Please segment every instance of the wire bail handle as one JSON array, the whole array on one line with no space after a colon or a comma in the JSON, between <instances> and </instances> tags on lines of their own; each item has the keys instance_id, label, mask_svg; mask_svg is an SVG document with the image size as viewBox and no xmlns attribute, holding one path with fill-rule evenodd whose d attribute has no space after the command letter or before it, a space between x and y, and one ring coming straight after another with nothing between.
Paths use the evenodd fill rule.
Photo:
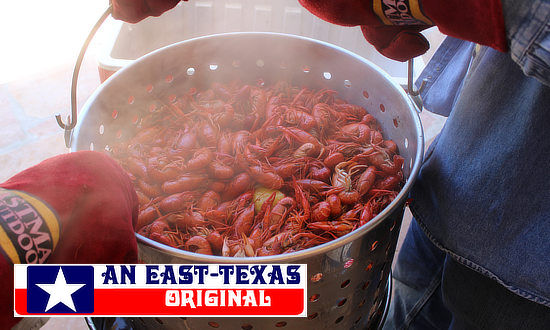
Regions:
<instances>
[{"instance_id":1,"label":"wire bail handle","mask_svg":"<svg viewBox=\"0 0 550 330\"><path fill-rule=\"evenodd\" d=\"M414 77L414 70L413 59L409 59L408 62L407 92L417 107L417 111L421 112L423 107L423 102L420 95L422 92L428 80L423 79L420 86L418 90L415 88L413 80L414 80L413 75Z\"/></svg>"},{"instance_id":2,"label":"wire bail handle","mask_svg":"<svg viewBox=\"0 0 550 330\"><path fill-rule=\"evenodd\" d=\"M66 147L70 148L72 132L77 123L77 98L76 94L77 90L77 85L79 73L84 56L89 45L99 28L110 14L112 11L112 5L109 6L96 23L90 32L81 49L76 62L73 72L71 88L71 115L68 115L67 120L67 124L63 123L62 119L60 114L56 114L55 117L58 124L61 128L65 130L65 134L64 135Z\"/></svg>"}]
</instances>

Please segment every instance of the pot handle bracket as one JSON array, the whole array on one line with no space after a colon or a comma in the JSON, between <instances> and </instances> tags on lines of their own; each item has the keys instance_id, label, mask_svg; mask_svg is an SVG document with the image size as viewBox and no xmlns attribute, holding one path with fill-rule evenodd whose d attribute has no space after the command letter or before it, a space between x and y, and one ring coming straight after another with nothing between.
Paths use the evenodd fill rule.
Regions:
<instances>
[{"instance_id":1,"label":"pot handle bracket","mask_svg":"<svg viewBox=\"0 0 550 330\"><path fill-rule=\"evenodd\" d=\"M408 62L407 89L407 93L415 105L418 112L421 112L423 108L423 103L422 99L420 95L424 88L426 84L427 80L425 78L422 82L418 90L414 87L414 80L413 76L414 72L413 59L409 59Z\"/></svg>"},{"instance_id":2,"label":"pot handle bracket","mask_svg":"<svg viewBox=\"0 0 550 330\"><path fill-rule=\"evenodd\" d=\"M66 148L70 148L73 130L77 123L77 98L76 94L77 90L77 85L79 73L84 56L91 41L102 24L112 12L112 5L109 6L96 23L90 32L81 49L76 62L73 72L71 88L71 115L67 115L67 124L63 123L62 119L60 114L56 114L55 117L58 124L65 131L64 135Z\"/></svg>"}]
</instances>

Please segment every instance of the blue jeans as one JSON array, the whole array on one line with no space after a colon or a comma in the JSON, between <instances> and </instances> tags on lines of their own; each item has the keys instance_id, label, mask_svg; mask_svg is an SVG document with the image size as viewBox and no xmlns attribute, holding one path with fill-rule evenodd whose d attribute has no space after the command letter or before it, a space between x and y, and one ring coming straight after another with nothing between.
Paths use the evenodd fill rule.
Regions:
<instances>
[{"instance_id":1,"label":"blue jeans","mask_svg":"<svg viewBox=\"0 0 550 330\"><path fill-rule=\"evenodd\" d=\"M393 279L394 287L389 314L383 329L536 329L550 329L550 309L544 306L518 296L491 279L457 262L433 245L413 218L393 271Z\"/></svg>"}]
</instances>

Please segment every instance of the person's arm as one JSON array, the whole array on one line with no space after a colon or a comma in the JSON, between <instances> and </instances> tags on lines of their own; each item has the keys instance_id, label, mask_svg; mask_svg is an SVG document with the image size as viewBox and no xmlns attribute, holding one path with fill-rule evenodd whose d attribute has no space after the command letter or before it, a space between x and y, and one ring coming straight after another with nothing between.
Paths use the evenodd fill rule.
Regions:
<instances>
[{"instance_id":1,"label":"person's arm","mask_svg":"<svg viewBox=\"0 0 550 330\"><path fill-rule=\"evenodd\" d=\"M429 48L428 42L419 32L436 24L440 31L451 36L489 46L501 51L507 51L507 42L505 36L504 22L500 0L478 1L474 0L325 0L298 0L302 5L315 15L322 19L335 24L354 26L361 26L364 36L380 53L395 60L404 61L422 54Z\"/></svg>"},{"instance_id":2,"label":"person's arm","mask_svg":"<svg viewBox=\"0 0 550 330\"><path fill-rule=\"evenodd\" d=\"M19 173L0 185L0 288L0 323L7 328L12 326L20 320L13 317L13 289L14 285L13 264L20 263L36 264L49 263L75 264L86 263L137 263L137 244L134 231L137 222L138 202L136 193L128 176L118 164L106 155L98 152L82 151L53 157Z\"/></svg>"}]
</instances>

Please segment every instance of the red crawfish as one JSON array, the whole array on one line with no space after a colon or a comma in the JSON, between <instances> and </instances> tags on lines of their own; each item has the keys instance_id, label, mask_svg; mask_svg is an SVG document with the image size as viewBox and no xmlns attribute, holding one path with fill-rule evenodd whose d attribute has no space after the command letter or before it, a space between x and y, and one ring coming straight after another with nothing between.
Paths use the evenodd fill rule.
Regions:
<instances>
[{"instance_id":1,"label":"red crawfish","mask_svg":"<svg viewBox=\"0 0 550 330\"><path fill-rule=\"evenodd\" d=\"M312 112L312 114L314 119L317 126L320 130L328 129L332 125L330 113L330 106L324 103L318 103L313 107Z\"/></svg>"},{"instance_id":2,"label":"red crawfish","mask_svg":"<svg viewBox=\"0 0 550 330\"><path fill-rule=\"evenodd\" d=\"M364 171L363 171L357 180L356 184L356 188L360 196L364 195L370 190L374 183L376 179L376 169L374 166L370 166Z\"/></svg>"},{"instance_id":3,"label":"red crawfish","mask_svg":"<svg viewBox=\"0 0 550 330\"><path fill-rule=\"evenodd\" d=\"M266 169L260 165L249 166L249 172L252 178L263 186L272 189L277 189L281 188L284 182L280 176L274 172L270 171Z\"/></svg>"},{"instance_id":4,"label":"red crawfish","mask_svg":"<svg viewBox=\"0 0 550 330\"><path fill-rule=\"evenodd\" d=\"M320 161L315 163L314 163L310 166L309 170L308 177L315 180L319 180L325 182L330 182L331 174L331 170L327 167L321 162Z\"/></svg>"},{"instance_id":5,"label":"red crawfish","mask_svg":"<svg viewBox=\"0 0 550 330\"><path fill-rule=\"evenodd\" d=\"M248 173L244 172L234 177L228 184L225 191L222 196L224 200L229 200L234 198L238 196L252 187L253 180Z\"/></svg>"},{"instance_id":6,"label":"red crawfish","mask_svg":"<svg viewBox=\"0 0 550 330\"><path fill-rule=\"evenodd\" d=\"M173 149L179 151L187 152L192 149L196 148L198 140L197 135L194 129L186 129L185 131L181 132L181 130L178 134L178 137L176 138L174 143L172 146Z\"/></svg>"},{"instance_id":7,"label":"red crawfish","mask_svg":"<svg viewBox=\"0 0 550 330\"><path fill-rule=\"evenodd\" d=\"M205 211L211 210L217 207L221 200L221 199L220 195L216 192L211 190L204 193L199 200L197 204L197 207L202 210Z\"/></svg>"},{"instance_id":8,"label":"red crawfish","mask_svg":"<svg viewBox=\"0 0 550 330\"><path fill-rule=\"evenodd\" d=\"M136 228L141 228L151 223L162 215L159 209L153 205L150 206L142 210L140 210L138 217L137 224Z\"/></svg>"},{"instance_id":9,"label":"red crawfish","mask_svg":"<svg viewBox=\"0 0 550 330\"><path fill-rule=\"evenodd\" d=\"M318 156L321 149L320 144L315 144L310 142L306 142L301 145L294 151L292 155L294 158L298 158L302 159L308 157L316 157Z\"/></svg>"},{"instance_id":10,"label":"red crawfish","mask_svg":"<svg viewBox=\"0 0 550 330\"><path fill-rule=\"evenodd\" d=\"M149 166L147 170L148 176L153 180L157 182L163 182L171 180L177 178L181 171L175 164L171 164L161 167Z\"/></svg>"},{"instance_id":11,"label":"red crawfish","mask_svg":"<svg viewBox=\"0 0 550 330\"><path fill-rule=\"evenodd\" d=\"M278 175L284 179L286 179L290 178L298 172L303 169L303 160L286 159L273 165L274 170Z\"/></svg>"},{"instance_id":12,"label":"red crawfish","mask_svg":"<svg viewBox=\"0 0 550 330\"><path fill-rule=\"evenodd\" d=\"M233 155L244 155L247 146L249 142L250 134L251 133L245 130L241 130L234 133L233 133L232 137L233 151Z\"/></svg>"},{"instance_id":13,"label":"red crawfish","mask_svg":"<svg viewBox=\"0 0 550 330\"><path fill-rule=\"evenodd\" d=\"M235 172L232 167L221 162L216 160L215 160L209 163L207 166L208 172L212 178L224 180L225 179L229 179L233 177Z\"/></svg>"},{"instance_id":14,"label":"red crawfish","mask_svg":"<svg viewBox=\"0 0 550 330\"><path fill-rule=\"evenodd\" d=\"M345 104L335 104L334 107L336 111L345 113L350 115L357 121L361 120L367 113L367 112L364 108L360 106L347 103L343 103Z\"/></svg>"},{"instance_id":15,"label":"red crawfish","mask_svg":"<svg viewBox=\"0 0 550 330\"><path fill-rule=\"evenodd\" d=\"M216 113L211 117L213 122L221 128L225 128L230 127L234 118L234 107L227 103L223 105L223 110L217 113Z\"/></svg>"},{"instance_id":16,"label":"red crawfish","mask_svg":"<svg viewBox=\"0 0 550 330\"><path fill-rule=\"evenodd\" d=\"M150 198L154 198L163 194L163 190L161 189L160 185L156 184L150 184L144 180L138 179L135 182L139 189L146 195Z\"/></svg>"},{"instance_id":17,"label":"red crawfish","mask_svg":"<svg viewBox=\"0 0 550 330\"><path fill-rule=\"evenodd\" d=\"M223 245L223 238L218 231L212 231L205 237L208 242L209 242L212 249L217 255L221 252Z\"/></svg>"},{"instance_id":18,"label":"red crawfish","mask_svg":"<svg viewBox=\"0 0 550 330\"><path fill-rule=\"evenodd\" d=\"M313 116L306 112L299 110L295 107L291 107L285 110L284 117L285 121L289 124L297 127L305 131L309 131L311 129L316 126L316 122Z\"/></svg>"},{"instance_id":19,"label":"red crawfish","mask_svg":"<svg viewBox=\"0 0 550 330\"><path fill-rule=\"evenodd\" d=\"M336 166L331 181L333 186L340 189L338 196L343 204L354 204L358 201L359 197L359 193L353 189L352 184L352 176L358 169L354 163L350 162L342 162Z\"/></svg>"},{"instance_id":20,"label":"red crawfish","mask_svg":"<svg viewBox=\"0 0 550 330\"><path fill-rule=\"evenodd\" d=\"M224 132L219 135L219 137L217 147L217 153L222 154L228 155L232 155L234 154L233 141L232 134L228 132Z\"/></svg>"},{"instance_id":21,"label":"red crawfish","mask_svg":"<svg viewBox=\"0 0 550 330\"><path fill-rule=\"evenodd\" d=\"M355 227L354 223L347 221L324 221L322 222L313 222L308 224L307 227L314 230L320 230L332 234L337 237L345 235L351 232Z\"/></svg>"},{"instance_id":22,"label":"red crawfish","mask_svg":"<svg viewBox=\"0 0 550 330\"><path fill-rule=\"evenodd\" d=\"M289 144L298 144L311 143L316 146L321 145L317 138L305 131L298 128L292 127L276 126L272 127L268 127L268 132L279 132L283 133L286 139Z\"/></svg>"},{"instance_id":23,"label":"red crawfish","mask_svg":"<svg viewBox=\"0 0 550 330\"><path fill-rule=\"evenodd\" d=\"M370 138L370 129L367 125L359 123L353 123L343 126L341 129L342 134L347 137L354 141L361 143L366 143Z\"/></svg>"},{"instance_id":24,"label":"red crawfish","mask_svg":"<svg viewBox=\"0 0 550 330\"><path fill-rule=\"evenodd\" d=\"M248 235L252 228L254 217L254 203L251 203L248 207L243 210L241 210L235 221L233 225L234 229L236 235L242 235L240 234Z\"/></svg>"},{"instance_id":25,"label":"red crawfish","mask_svg":"<svg viewBox=\"0 0 550 330\"><path fill-rule=\"evenodd\" d=\"M210 164L214 157L212 151L207 148L201 148L194 152L193 156L187 163L184 170L191 171L202 170Z\"/></svg>"},{"instance_id":26,"label":"red crawfish","mask_svg":"<svg viewBox=\"0 0 550 330\"><path fill-rule=\"evenodd\" d=\"M280 227L283 224L284 220L289 213L296 205L296 201L291 197L284 197L276 204L268 214L269 215L267 223L264 223L264 227L273 230Z\"/></svg>"},{"instance_id":27,"label":"red crawfish","mask_svg":"<svg viewBox=\"0 0 550 330\"><path fill-rule=\"evenodd\" d=\"M183 229L207 225L202 214L196 211L186 210L188 211L185 211L180 214L176 215L175 222L175 224Z\"/></svg>"},{"instance_id":28,"label":"red crawfish","mask_svg":"<svg viewBox=\"0 0 550 330\"><path fill-rule=\"evenodd\" d=\"M207 121L203 121L198 127L197 131L199 140L203 145L211 147L216 147L218 142L217 140L219 131L218 130L214 125Z\"/></svg>"},{"instance_id":29,"label":"red crawfish","mask_svg":"<svg viewBox=\"0 0 550 330\"><path fill-rule=\"evenodd\" d=\"M173 247L179 248L181 243L181 239L179 239L174 235L170 231L170 227L166 223L166 221L158 220L149 225L147 229L141 228L145 230L140 233L145 234L143 233L148 232L144 235L147 236L151 239L166 245Z\"/></svg>"},{"instance_id":30,"label":"red crawfish","mask_svg":"<svg viewBox=\"0 0 550 330\"><path fill-rule=\"evenodd\" d=\"M185 244L187 250L192 252L209 255L212 255L212 249L210 244L206 238L202 236L194 236L190 238L189 238Z\"/></svg>"},{"instance_id":31,"label":"red crawfish","mask_svg":"<svg viewBox=\"0 0 550 330\"><path fill-rule=\"evenodd\" d=\"M299 179L301 180L296 180L296 183L300 185L306 190L310 192L317 193L319 193L328 190L332 188L332 186L324 182L319 180L307 179Z\"/></svg>"},{"instance_id":32,"label":"red crawfish","mask_svg":"<svg viewBox=\"0 0 550 330\"><path fill-rule=\"evenodd\" d=\"M125 164L128 171L132 173L134 175L141 178L147 178L147 167L143 161L137 158L131 157L130 157L125 160Z\"/></svg>"},{"instance_id":33,"label":"red crawfish","mask_svg":"<svg viewBox=\"0 0 550 330\"><path fill-rule=\"evenodd\" d=\"M260 87L233 82L229 84L214 83L209 90L199 91L193 88L169 104L163 104L140 119L137 136L109 148L130 176L136 188L141 205L138 221L139 233L164 244L197 252L229 256L251 256L293 252L320 244L347 233L380 213L395 197L403 181L402 167L404 160L398 153L396 142L384 140L376 119L359 106L352 105L336 97L336 91L298 88L282 81L270 87ZM255 184L275 189L258 213L254 215L253 188ZM274 205L272 201L282 192L286 197Z\"/></svg>"},{"instance_id":34,"label":"red crawfish","mask_svg":"<svg viewBox=\"0 0 550 330\"><path fill-rule=\"evenodd\" d=\"M142 192L138 190L136 190L136 192L138 199L139 205L144 205L149 204L149 203L151 199L146 195Z\"/></svg>"},{"instance_id":35,"label":"red crawfish","mask_svg":"<svg viewBox=\"0 0 550 330\"><path fill-rule=\"evenodd\" d=\"M162 189L165 193L170 194L180 192L193 190L197 188L206 181L207 178L208 177L202 174L192 173L187 173L182 175L175 180L171 181L167 181L162 184Z\"/></svg>"},{"instance_id":36,"label":"red crawfish","mask_svg":"<svg viewBox=\"0 0 550 330\"><path fill-rule=\"evenodd\" d=\"M311 215L311 220L315 222L324 221L328 220L331 214L331 208L329 203L324 201L316 204L313 207Z\"/></svg>"},{"instance_id":37,"label":"red crawfish","mask_svg":"<svg viewBox=\"0 0 550 330\"><path fill-rule=\"evenodd\" d=\"M326 200L330 207L330 215L334 217L340 215L342 211L342 207L340 199L336 194L332 194L328 196L327 196Z\"/></svg>"},{"instance_id":38,"label":"red crawfish","mask_svg":"<svg viewBox=\"0 0 550 330\"><path fill-rule=\"evenodd\" d=\"M197 197L197 195L191 192L183 192L168 196L161 200L158 204L158 208L164 213L181 211L181 210L190 208L193 204Z\"/></svg>"},{"instance_id":39,"label":"red crawfish","mask_svg":"<svg viewBox=\"0 0 550 330\"><path fill-rule=\"evenodd\" d=\"M345 159L344 155L340 152L332 152L324 159L324 163L329 169L333 169L336 165L345 161Z\"/></svg>"}]
</instances>

